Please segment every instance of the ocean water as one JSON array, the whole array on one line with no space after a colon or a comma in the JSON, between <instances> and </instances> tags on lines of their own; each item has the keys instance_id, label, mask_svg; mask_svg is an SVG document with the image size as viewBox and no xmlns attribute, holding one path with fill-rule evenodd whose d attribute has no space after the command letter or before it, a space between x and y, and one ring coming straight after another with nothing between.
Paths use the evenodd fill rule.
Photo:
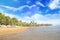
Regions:
<instances>
[{"instance_id":1,"label":"ocean water","mask_svg":"<svg viewBox=\"0 0 60 40\"><path fill-rule=\"evenodd\" d=\"M25 31L21 33L17 33L8 35L2 35L0 36L0 40L60 40L60 26L52 26L48 27L31 27L29 28Z\"/></svg>"}]
</instances>

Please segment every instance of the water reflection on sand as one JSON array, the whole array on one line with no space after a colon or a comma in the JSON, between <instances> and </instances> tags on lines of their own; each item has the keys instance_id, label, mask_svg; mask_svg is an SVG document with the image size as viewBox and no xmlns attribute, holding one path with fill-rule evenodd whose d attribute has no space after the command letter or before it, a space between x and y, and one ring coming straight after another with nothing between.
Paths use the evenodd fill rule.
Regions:
<instances>
[{"instance_id":1,"label":"water reflection on sand","mask_svg":"<svg viewBox=\"0 0 60 40\"><path fill-rule=\"evenodd\" d=\"M8 35L2 35L0 36L0 40L60 40L60 27L59 26L55 26L53 27L36 27L32 28L34 27L29 28L25 31L21 33L12 34Z\"/></svg>"}]
</instances>

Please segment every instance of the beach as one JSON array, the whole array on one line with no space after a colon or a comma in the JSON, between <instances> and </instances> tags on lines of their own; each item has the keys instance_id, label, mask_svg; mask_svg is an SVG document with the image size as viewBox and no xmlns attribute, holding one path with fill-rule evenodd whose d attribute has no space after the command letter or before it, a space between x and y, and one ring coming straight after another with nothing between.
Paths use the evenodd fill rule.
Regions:
<instances>
[{"instance_id":1,"label":"beach","mask_svg":"<svg viewBox=\"0 0 60 40\"><path fill-rule=\"evenodd\" d=\"M11 34L21 32L25 31L28 27L22 27L20 28L0 28L0 35Z\"/></svg>"},{"instance_id":2,"label":"beach","mask_svg":"<svg viewBox=\"0 0 60 40\"><path fill-rule=\"evenodd\" d=\"M15 28L0 28L0 40L60 40L60 26L53 26L51 27L27 27Z\"/></svg>"}]
</instances>

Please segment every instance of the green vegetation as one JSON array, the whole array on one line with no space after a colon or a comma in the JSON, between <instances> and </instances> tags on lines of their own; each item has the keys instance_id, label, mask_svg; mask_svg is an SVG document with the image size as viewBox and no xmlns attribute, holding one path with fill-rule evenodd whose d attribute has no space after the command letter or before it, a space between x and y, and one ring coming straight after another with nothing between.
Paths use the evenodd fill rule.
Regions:
<instances>
[{"instance_id":1,"label":"green vegetation","mask_svg":"<svg viewBox=\"0 0 60 40\"><path fill-rule=\"evenodd\" d=\"M3 15L5 14L0 13L0 24L3 25L9 25L14 26L12 25L21 26L52 26L52 24L39 24L32 22L28 23L20 21L22 20L19 21L15 18L11 18L8 16Z\"/></svg>"}]
</instances>

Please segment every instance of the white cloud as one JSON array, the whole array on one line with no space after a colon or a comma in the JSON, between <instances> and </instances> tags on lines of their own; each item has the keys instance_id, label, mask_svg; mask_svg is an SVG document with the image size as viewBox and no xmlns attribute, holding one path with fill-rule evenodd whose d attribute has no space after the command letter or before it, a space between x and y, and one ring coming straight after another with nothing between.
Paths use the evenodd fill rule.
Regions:
<instances>
[{"instance_id":1,"label":"white cloud","mask_svg":"<svg viewBox=\"0 0 60 40\"><path fill-rule=\"evenodd\" d=\"M31 16L32 17L27 16L23 17L23 19L22 20L26 22L28 22L33 21L39 23L37 24L43 23L43 24L47 23L50 24L48 23L55 25L60 25L60 17L59 19L60 15L60 14L52 14L54 15L50 14L43 15L41 14L37 14L37 13ZM57 18L58 18L58 19L57 20Z\"/></svg>"},{"instance_id":2,"label":"white cloud","mask_svg":"<svg viewBox=\"0 0 60 40\"><path fill-rule=\"evenodd\" d=\"M15 8L10 6L0 5L0 7L1 7L11 10L15 11L17 9Z\"/></svg>"},{"instance_id":3,"label":"white cloud","mask_svg":"<svg viewBox=\"0 0 60 40\"><path fill-rule=\"evenodd\" d=\"M37 4L35 5L41 5L39 6L45 7L45 5L44 5L40 2L39 1L35 3Z\"/></svg>"},{"instance_id":4,"label":"white cloud","mask_svg":"<svg viewBox=\"0 0 60 40\"><path fill-rule=\"evenodd\" d=\"M23 5L25 6L21 6L15 9L17 10L21 10L26 7L30 9L33 7L37 6L35 5L30 6L26 5Z\"/></svg>"},{"instance_id":5,"label":"white cloud","mask_svg":"<svg viewBox=\"0 0 60 40\"><path fill-rule=\"evenodd\" d=\"M53 9L60 8L60 0L52 0L48 6L51 8L49 9Z\"/></svg>"},{"instance_id":6,"label":"white cloud","mask_svg":"<svg viewBox=\"0 0 60 40\"><path fill-rule=\"evenodd\" d=\"M4 12L5 16L10 16L11 18L16 17L17 19L17 16L13 14L9 13L5 13Z\"/></svg>"},{"instance_id":7,"label":"white cloud","mask_svg":"<svg viewBox=\"0 0 60 40\"><path fill-rule=\"evenodd\" d=\"M36 5L28 6L29 5L24 5L17 8L9 6L1 5L0 6L1 7L11 10L16 11L21 10L26 7L30 9L33 7L36 7Z\"/></svg>"}]
</instances>

